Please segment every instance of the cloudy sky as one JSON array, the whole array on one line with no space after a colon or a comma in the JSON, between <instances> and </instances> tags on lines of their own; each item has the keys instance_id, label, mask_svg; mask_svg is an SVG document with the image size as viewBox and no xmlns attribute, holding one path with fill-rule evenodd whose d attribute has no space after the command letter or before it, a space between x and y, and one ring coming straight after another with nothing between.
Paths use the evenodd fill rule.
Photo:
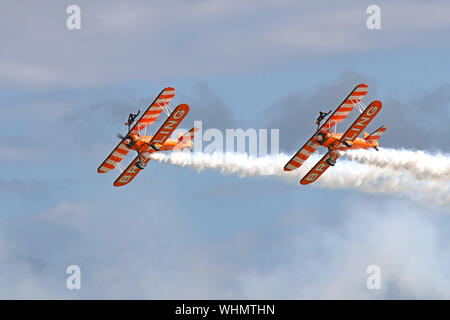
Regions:
<instances>
[{"instance_id":1,"label":"cloudy sky","mask_svg":"<svg viewBox=\"0 0 450 320\"><path fill-rule=\"evenodd\" d=\"M384 108L369 129L385 123L388 128L380 143L386 147L449 154L450 146L448 123L450 116L450 4L445 1L189 1L3 1L0 16L0 107L3 121L0 144L0 200L0 298L139 298L158 299L181 298L357 298L361 299L450 298L450 206L412 200L399 194L372 194L350 189L342 190L301 186L266 177L242 178L209 170L198 172L154 162L129 185L123 188L111 187L119 172L100 175L95 170L116 144L116 132L123 132L128 113L144 109L165 86L176 87L174 104L189 103L192 110L181 126L190 128L194 120L202 120L204 128L269 128L280 129L280 151L292 155L311 133L318 110L334 109L357 83L368 83L370 92L365 100L382 99ZM66 267L73 264L81 266L82 290L66 290ZM66 7L75 3L81 7L81 30L66 29ZM373 3L381 7L381 30L368 30L366 8ZM367 266L378 265L382 274L380 290L367 290Z\"/></svg>"}]
</instances>

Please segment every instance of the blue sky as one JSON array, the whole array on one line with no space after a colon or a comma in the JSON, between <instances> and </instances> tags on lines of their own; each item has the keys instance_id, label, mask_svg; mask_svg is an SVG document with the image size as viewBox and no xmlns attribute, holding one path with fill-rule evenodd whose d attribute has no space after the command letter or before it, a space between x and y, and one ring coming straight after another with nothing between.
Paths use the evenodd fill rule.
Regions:
<instances>
[{"instance_id":1,"label":"blue sky","mask_svg":"<svg viewBox=\"0 0 450 320\"><path fill-rule=\"evenodd\" d=\"M125 4L118 1L80 1L82 30L67 30L65 9L73 1L5 2L1 11L0 102L3 122L0 147L1 174L0 187L0 298L403 298L448 298L450 279L447 257L450 250L448 244L449 208L412 200L398 195L369 194L356 190L335 190L289 184L277 178L241 178L210 170L199 172L154 162L125 188L112 188L117 172L100 175L95 170L116 144L116 132L123 132L128 113L144 109L165 86L174 86L177 91L175 103L190 103L190 117L183 121L183 128L190 128L193 120L203 120L205 128L280 128L280 150L292 155L310 134L317 111L335 107L360 81L370 85L366 103L376 98L385 102L375 125L385 123L389 127L381 142L383 146L449 153L448 122L450 112L449 79L450 70L448 4L444 1L380 1L382 30L366 29L367 1L318 2L288 1L226 1L160 2L135 0ZM82 291L70 291L65 288L66 266L78 263L82 271ZM382 269L382 289L377 292L366 290L366 268L375 263Z\"/></svg>"}]
</instances>

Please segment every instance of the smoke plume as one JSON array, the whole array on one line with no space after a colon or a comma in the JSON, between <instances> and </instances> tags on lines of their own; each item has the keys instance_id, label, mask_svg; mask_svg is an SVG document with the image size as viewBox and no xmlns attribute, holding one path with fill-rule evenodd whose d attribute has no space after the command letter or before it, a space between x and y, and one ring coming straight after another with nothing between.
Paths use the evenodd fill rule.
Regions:
<instances>
[{"instance_id":1,"label":"smoke plume","mask_svg":"<svg viewBox=\"0 0 450 320\"><path fill-rule=\"evenodd\" d=\"M416 179L421 180L429 179L433 180L450 181L450 156L448 155L440 154L432 155L423 151L398 150L386 148L383 148L378 152L374 152L370 150L363 149L349 150L342 153L351 160L354 160L360 163L380 168L389 168L398 172L410 172Z\"/></svg>"},{"instance_id":2,"label":"smoke plume","mask_svg":"<svg viewBox=\"0 0 450 320\"><path fill-rule=\"evenodd\" d=\"M315 182L310 186L332 189L357 189L361 191L372 193L397 194L405 196L418 201L426 201L445 206L450 205L449 175L449 157L442 155L432 155L417 151L395 150L389 150L357 152L349 151L344 153L345 156L356 161L350 161L343 158L338 159L336 166L329 169ZM153 160L183 167L188 166L191 170L201 171L205 169L212 169L217 170L224 174L235 174L241 177L263 176L280 178L292 183L298 183L313 165L320 159L321 155L312 155L304 165L295 171L286 172L282 169L291 156L283 154L274 155L256 158L243 153L215 153L211 154L183 152L174 152L169 154L156 153L151 156ZM307 187L299 185L299 189Z\"/></svg>"}]
</instances>

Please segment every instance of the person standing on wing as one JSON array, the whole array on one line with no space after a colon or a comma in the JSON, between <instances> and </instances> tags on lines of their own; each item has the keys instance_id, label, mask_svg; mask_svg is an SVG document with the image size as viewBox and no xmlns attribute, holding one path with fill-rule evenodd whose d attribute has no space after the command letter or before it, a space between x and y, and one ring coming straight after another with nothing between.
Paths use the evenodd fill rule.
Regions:
<instances>
[{"instance_id":1,"label":"person standing on wing","mask_svg":"<svg viewBox=\"0 0 450 320\"><path fill-rule=\"evenodd\" d=\"M139 115L140 111L140 110L137 111L139 112L135 114L131 113L129 114L128 121L124 124L127 125L129 129L127 130L130 131L131 127L131 126L135 120L135 118Z\"/></svg>"},{"instance_id":2,"label":"person standing on wing","mask_svg":"<svg viewBox=\"0 0 450 320\"><path fill-rule=\"evenodd\" d=\"M326 116L330 113L331 113L332 110L328 111L330 112L325 112L319 111L320 115L319 116L316 120L316 123L318 127L317 126L317 130L319 130L320 126L321 123Z\"/></svg>"}]
</instances>

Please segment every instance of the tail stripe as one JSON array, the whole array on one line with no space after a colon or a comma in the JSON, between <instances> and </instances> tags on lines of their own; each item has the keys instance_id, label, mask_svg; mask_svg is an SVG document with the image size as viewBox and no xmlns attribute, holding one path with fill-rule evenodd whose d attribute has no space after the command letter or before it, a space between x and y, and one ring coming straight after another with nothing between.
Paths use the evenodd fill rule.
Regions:
<instances>
[{"instance_id":1,"label":"tail stripe","mask_svg":"<svg viewBox=\"0 0 450 320\"><path fill-rule=\"evenodd\" d=\"M384 126L382 126L374 132L365 138L366 141L377 141L386 130L386 127Z\"/></svg>"}]
</instances>

